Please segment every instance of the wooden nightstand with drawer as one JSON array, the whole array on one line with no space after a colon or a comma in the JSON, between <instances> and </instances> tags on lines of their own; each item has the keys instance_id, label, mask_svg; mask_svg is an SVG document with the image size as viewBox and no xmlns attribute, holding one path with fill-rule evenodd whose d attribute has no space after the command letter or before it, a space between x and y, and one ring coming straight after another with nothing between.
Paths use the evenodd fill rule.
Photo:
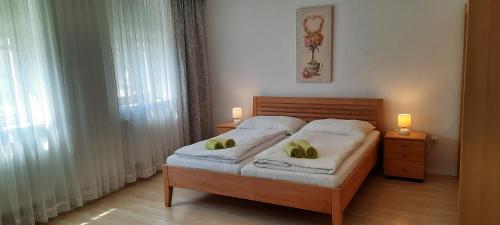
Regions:
<instances>
[{"instance_id":1,"label":"wooden nightstand with drawer","mask_svg":"<svg viewBox=\"0 0 500 225\"><path fill-rule=\"evenodd\" d=\"M237 126L238 125L233 123L235 122L228 122L226 123L218 124L217 127L217 133L220 134L221 134L236 128Z\"/></svg>"},{"instance_id":2,"label":"wooden nightstand with drawer","mask_svg":"<svg viewBox=\"0 0 500 225\"><path fill-rule=\"evenodd\" d=\"M422 132L416 132L412 131L409 136L403 136L394 131L391 131L386 133L384 140L384 176L390 176L424 180L425 174L425 151L427 134Z\"/></svg>"}]
</instances>

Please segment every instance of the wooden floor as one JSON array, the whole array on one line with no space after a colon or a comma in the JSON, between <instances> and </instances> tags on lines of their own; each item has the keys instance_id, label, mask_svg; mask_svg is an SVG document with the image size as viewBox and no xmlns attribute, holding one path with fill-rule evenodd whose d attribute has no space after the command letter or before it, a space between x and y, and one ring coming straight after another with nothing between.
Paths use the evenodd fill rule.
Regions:
<instances>
[{"instance_id":1,"label":"wooden floor","mask_svg":"<svg viewBox=\"0 0 500 225\"><path fill-rule=\"evenodd\" d=\"M329 225L331 217L328 215L227 197L208 194L182 189L174 189L173 208L163 208L162 182L161 175L156 175L150 179L133 184L123 189L68 213L63 214L42 225L61 225L72 224L83 225L90 224L113 225L123 224L180 225L196 224L213 225L251 225L255 224L292 225ZM454 177L435 175L427 175L425 183L393 179L387 179L377 174L371 174L346 210L344 218L346 225L458 225L457 206L458 180Z\"/></svg>"}]
</instances>

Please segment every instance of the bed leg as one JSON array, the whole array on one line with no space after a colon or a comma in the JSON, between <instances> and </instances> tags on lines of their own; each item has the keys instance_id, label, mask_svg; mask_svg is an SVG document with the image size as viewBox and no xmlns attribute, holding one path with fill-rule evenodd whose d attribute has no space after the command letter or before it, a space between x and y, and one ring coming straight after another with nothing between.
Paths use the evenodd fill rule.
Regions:
<instances>
[{"instance_id":1,"label":"bed leg","mask_svg":"<svg viewBox=\"0 0 500 225\"><path fill-rule=\"evenodd\" d=\"M173 187L171 186L169 186L168 178L168 174L167 167L168 166L164 165L162 171L164 187L164 199L165 207L171 207L173 191Z\"/></svg>"},{"instance_id":2,"label":"bed leg","mask_svg":"<svg viewBox=\"0 0 500 225\"><path fill-rule=\"evenodd\" d=\"M332 193L332 225L343 225L343 214L342 203L341 198L340 191L336 189L334 189Z\"/></svg>"},{"instance_id":3,"label":"bed leg","mask_svg":"<svg viewBox=\"0 0 500 225\"><path fill-rule=\"evenodd\" d=\"M172 203L172 197L173 191L173 187L168 187L168 190L165 191L165 207L171 207Z\"/></svg>"}]
</instances>

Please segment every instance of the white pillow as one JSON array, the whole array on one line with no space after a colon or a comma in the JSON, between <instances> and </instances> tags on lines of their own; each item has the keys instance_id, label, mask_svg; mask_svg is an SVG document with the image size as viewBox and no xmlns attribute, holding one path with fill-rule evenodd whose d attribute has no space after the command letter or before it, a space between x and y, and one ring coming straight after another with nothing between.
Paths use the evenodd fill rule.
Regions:
<instances>
[{"instance_id":1,"label":"white pillow","mask_svg":"<svg viewBox=\"0 0 500 225\"><path fill-rule=\"evenodd\" d=\"M245 120L238 125L237 129L278 129L285 130L289 134L295 133L307 123L300 119L292 117L282 116L256 116Z\"/></svg>"},{"instance_id":2,"label":"white pillow","mask_svg":"<svg viewBox=\"0 0 500 225\"><path fill-rule=\"evenodd\" d=\"M355 120L328 119L324 119L320 120L315 120L309 123L301 129L306 130L313 131L329 133L341 135L347 135L351 136L358 135L365 136L367 133L375 128L373 125L365 121Z\"/></svg>"}]
</instances>

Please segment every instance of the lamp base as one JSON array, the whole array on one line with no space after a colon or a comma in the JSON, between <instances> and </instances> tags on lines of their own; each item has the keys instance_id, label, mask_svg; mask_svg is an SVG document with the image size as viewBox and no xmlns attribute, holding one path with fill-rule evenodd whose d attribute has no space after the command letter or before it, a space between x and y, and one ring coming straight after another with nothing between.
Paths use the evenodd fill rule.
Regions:
<instances>
[{"instance_id":1,"label":"lamp base","mask_svg":"<svg viewBox=\"0 0 500 225\"><path fill-rule=\"evenodd\" d=\"M234 125L238 125L241 121L240 119L234 119L233 122Z\"/></svg>"},{"instance_id":2,"label":"lamp base","mask_svg":"<svg viewBox=\"0 0 500 225\"><path fill-rule=\"evenodd\" d=\"M407 136L410 135L410 130L407 128L400 128L399 130L399 134L403 136Z\"/></svg>"}]
</instances>

